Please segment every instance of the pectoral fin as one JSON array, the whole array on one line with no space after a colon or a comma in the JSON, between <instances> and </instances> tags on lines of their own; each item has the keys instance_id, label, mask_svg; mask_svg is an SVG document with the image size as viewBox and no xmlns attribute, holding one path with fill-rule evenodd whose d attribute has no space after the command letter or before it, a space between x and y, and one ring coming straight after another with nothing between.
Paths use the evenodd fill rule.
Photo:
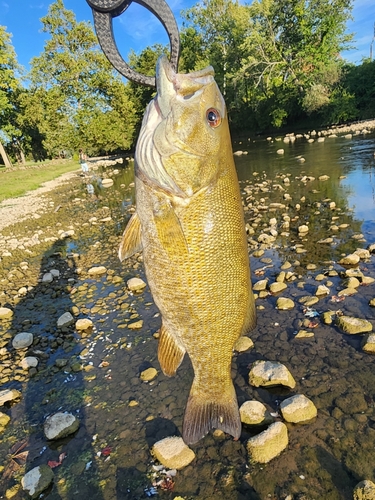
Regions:
<instances>
[{"instance_id":1,"label":"pectoral fin","mask_svg":"<svg viewBox=\"0 0 375 500\"><path fill-rule=\"evenodd\" d=\"M154 220L158 235L159 240L161 244L172 260L177 256L188 253L188 245L180 221L175 211L169 202L162 202L154 212Z\"/></svg>"},{"instance_id":2,"label":"pectoral fin","mask_svg":"<svg viewBox=\"0 0 375 500\"><path fill-rule=\"evenodd\" d=\"M120 261L122 261L127 258L138 252L142 251L141 234L141 226L139 218L137 213L134 213L130 219L124 231L120 245L118 254Z\"/></svg>"},{"instance_id":3,"label":"pectoral fin","mask_svg":"<svg viewBox=\"0 0 375 500\"><path fill-rule=\"evenodd\" d=\"M185 352L184 347L179 344L175 336L167 330L163 324L160 331L160 337L158 347L158 359L161 367L164 374L168 376L174 376L183 359Z\"/></svg>"}]
</instances>

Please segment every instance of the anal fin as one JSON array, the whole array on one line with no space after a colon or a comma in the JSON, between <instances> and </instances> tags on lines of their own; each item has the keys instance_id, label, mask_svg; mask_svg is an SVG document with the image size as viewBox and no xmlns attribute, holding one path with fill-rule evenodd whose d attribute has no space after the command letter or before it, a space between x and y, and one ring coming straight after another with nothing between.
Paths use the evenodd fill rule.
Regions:
<instances>
[{"instance_id":1,"label":"anal fin","mask_svg":"<svg viewBox=\"0 0 375 500\"><path fill-rule=\"evenodd\" d=\"M127 258L138 252L142 251L141 234L141 226L139 218L137 213L134 213L130 219L124 231L120 245L118 253L120 261L122 261Z\"/></svg>"},{"instance_id":2,"label":"anal fin","mask_svg":"<svg viewBox=\"0 0 375 500\"><path fill-rule=\"evenodd\" d=\"M158 347L158 359L161 367L164 374L168 376L174 376L183 359L185 353L185 349L178 343L174 335L170 333L166 327L163 324L160 331L160 335Z\"/></svg>"}]
</instances>

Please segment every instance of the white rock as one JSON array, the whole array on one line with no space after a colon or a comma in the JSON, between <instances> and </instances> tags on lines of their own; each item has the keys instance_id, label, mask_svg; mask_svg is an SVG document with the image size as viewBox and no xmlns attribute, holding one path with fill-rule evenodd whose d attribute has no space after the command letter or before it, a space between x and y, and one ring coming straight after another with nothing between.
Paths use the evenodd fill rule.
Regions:
<instances>
[{"instance_id":1,"label":"white rock","mask_svg":"<svg viewBox=\"0 0 375 500\"><path fill-rule=\"evenodd\" d=\"M33 342L33 334L31 333L25 332L21 332L14 337L12 341L12 344L15 349L23 349L29 347Z\"/></svg>"},{"instance_id":2,"label":"white rock","mask_svg":"<svg viewBox=\"0 0 375 500\"><path fill-rule=\"evenodd\" d=\"M50 440L63 438L75 432L79 427L79 421L73 414L59 412L55 414L48 417L47 418L44 424L44 431L46 438Z\"/></svg>"},{"instance_id":3,"label":"white rock","mask_svg":"<svg viewBox=\"0 0 375 500\"><path fill-rule=\"evenodd\" d=\"M255 387L266 386L283 385L291 388L295 387L296 383L290 372L283 364L276 362L259 360L253 363L252 367L249 373L249 383Z\"/></svg>"},{"instance_id":4,"label":"white rock","mask_svg":"<svg viewBox=\"0 0 375 500\"><path fill-rule=\"evenodd\" d=\"M168 437L161 440L154 444L152 451L153 455L166 467L179 470L186 466L194 460L195 454L184 442L182 438L174 436L175 437Z\"/></svg>"},{"instance_id":5,"label":"white rock","mask_svg":"<svg viewBox=\"0 0 375 500\"><path fill-rule=\"evenodd\" d=\"M51 273L53 277L57 277L57 279L60 275L60 271L56 269L52 269L51 271L50 269L50 273Z\"/></svg>"},{"instance_id":6,"label":"white rock","mask_svg":"<svg viewBox=\"0 0 375 500\"><path fill-rule=\"evenodd\" d=\"M266 425L271 424L273 420L265 405L257 401L247 401L242 404L239 410L240 414L241 422L248 425Z\"/></svg>"},{"instance_id":7,"label":"white rock","mask_svg":"<svg viewBox=\"0 0 375 500\"><path fill-rule=\"evenodd\" d=\"M12 310L6 307L0 307L0 320L4 319L8 319L12 317L14 313L13 312Z\"/></svg>"},{"instance_id":8,"label":"white rock","mask_svg":"<svg viewBox=\"0 0 375 500\"><path fill-rule=\"evenodd\" d=\"M12 401L21 397L21 394L18 390L14 389L5 389L0 391L0 406L4 405L7 401Z\"/></svg>"},{"instance_id":9,"label":"white rock","mask_svg":"<svg viewBox=\"0 0 375 500\"><path fill-rule=\"evenodd\" d=\"M36 357L32 356L28 356L24 358L23 358L20 363L23 369L26 370L30 368L35 367L38 365L38 360Z\"/></svg>"},{"instance_id":10,"label":"white rock","mask_svg":"<svg viewBox=\"0 0 375 500\"><path fill-rule=\"evenodd\" d=\"M22 486L24 491L28 493L32 499L36 498L52 483L54 478L54 474L51 468L47 465L44 464L34 468L25 474L21 481Z\"/></svg>"},{"instance_id":11,"label":"white rock","mask_svg":"<svg viewBox=\"0 0 375 500\"><path fill-rule=\"evenodd\" d=\"M88 270L88 274L93 276L105 274L107 271L107 269L103 266L93 266Z\"/></svg>"},{"instance_id":12,"label":"white rock","mask_svg":"<svg viewBox=\"0 0 375 500\"><path fill-rule=\"evenodd\" d=\"M310 399L305 396L301 394L298 394L286 399L280 404L280 408L283 418L288 422L296 423L311 420L317 416L317 410L314 404Z\"/></svg>"},{"instance_id":13,"label":"white rock","mask_svg":"<svg viewBox=\"0 0 375 500\"><path fill-rule=\"evenodd\" d=\"M74 321L74 319L71 313L70 312L66 312L58 318L57 323L57 327L60 328L70 326Z\"/></svg>"},{"instance_id":14,"label":"white rock","mask_svg":"<svg viewBox=\"0 0 375 500\"><path fill-rule=\"evenodd\" d=\"M267 463L281 453L288 445L288 434L286 425L281 422L275 422L269 426L269 428L257 435L249 439L247 443L247 449L251 460L260 463Z\"/></svg>"},{"instance_id":15,"label":"white rock","mask_svg":"<svg viewBox=\"0 0 375 500\"><path fill-rule=\"evenodd\" d=\"M45 283L51 283L53 281L53 277L52 273L48 272L49 273L45 273L42 278L42 282Z\"/></svg>"}]
</instances>

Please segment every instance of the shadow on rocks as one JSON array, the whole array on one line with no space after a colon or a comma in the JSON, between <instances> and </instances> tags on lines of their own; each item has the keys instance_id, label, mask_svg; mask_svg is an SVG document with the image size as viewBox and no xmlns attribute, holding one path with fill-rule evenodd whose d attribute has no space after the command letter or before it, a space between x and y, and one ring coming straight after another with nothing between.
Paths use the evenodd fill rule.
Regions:
<instances>
[{"instance_id":1,"label":"shadow on rocks","mask_svg":"<svg viewBox=\"0 0 375 500\"><path fill-rule=\"evenodd\" d=\"M5 404L1 410L11 418L0 445L0 455L6 456L0 486L1 494L13 487L13 500L25 498L20 482L27 471L44 464L49 466L53 472L53 484L43 493L49 500L80 498L103 499L95 467L95 453L92 446L95 428L88 432L85 423L85 386L79 354L82 350L81 337L75 330L76 317L79 313L72 300L72 290L77 279L75 256L67 253L66 240L57 240L41 258L39 275L36 286L25 286L18 294L18 300L14 300L14 294L9 296L8 306L13 309L13 315L8 325L1 325L9 339L6 345L2 347L2 362L6 363L9 375L3 387L19 391L18 398ZM79 419L79 428L73 434L57 440L48 440L44 431L45 418L59 412L67 412ZM33 337L31 345L15 349L14 337L21 332L31 333ZM72 314L65 323L57 324L60 317L67 313Z\"/></svg>"}]
</instances>

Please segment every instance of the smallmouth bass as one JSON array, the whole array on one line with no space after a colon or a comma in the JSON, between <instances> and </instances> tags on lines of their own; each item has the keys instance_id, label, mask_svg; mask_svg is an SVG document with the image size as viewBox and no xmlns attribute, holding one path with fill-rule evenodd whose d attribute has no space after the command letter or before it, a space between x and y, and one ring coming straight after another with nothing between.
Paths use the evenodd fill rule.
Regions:
<instances>
[{"instance_id":1,"label":"smallmouth bass","mask_svg":"<svg viewBox=\"0 0 375 500\"><path fill-rule=\"evenodd\" d=\"M221 429L236 438L240 437L241 425L237 400L231 376L231 365L233 346L238 338L255 327L256 321L255 305L251 286L249 261L240 192L233 157L225 103L214 79L213 67L188 74L176 74L165 56L158 60L156 72L157 94L147 107L136 147L135 161L136 191L136 211L125 229L119 252L121 261L142 249L146 274L153 298L162 315L162 323L158 348L158 358L164 374L173 377L187 352L193 365L194 377L184 416L183 439L188 444L195 443L213 428Z\"/></svg>"}]
</instances>

